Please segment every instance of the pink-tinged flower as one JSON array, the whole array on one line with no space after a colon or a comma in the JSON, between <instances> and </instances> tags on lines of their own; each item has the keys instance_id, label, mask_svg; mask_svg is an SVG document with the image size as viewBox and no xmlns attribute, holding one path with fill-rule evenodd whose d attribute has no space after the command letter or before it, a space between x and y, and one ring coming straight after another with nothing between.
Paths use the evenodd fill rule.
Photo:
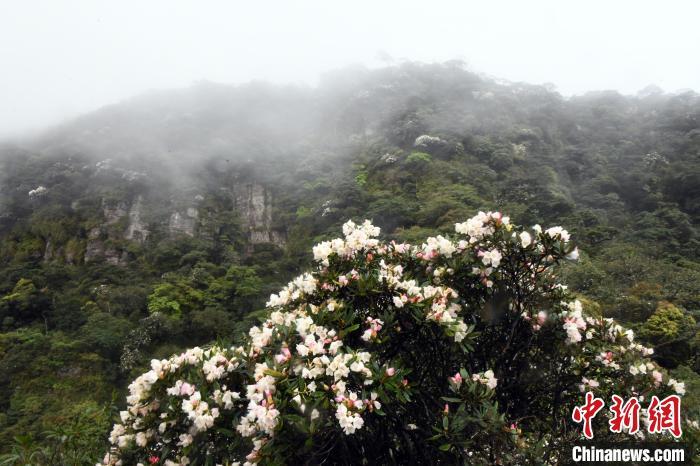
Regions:
<instances>
[{"instance_id":1,"label":"pink-tinged flower","mask_svg":"<svg viewBox=\"0 0 700 466\"><path fill-rule=\"evenodd\" d=\"M185 382L181 385L180 390L180 394L181 396L185 395L190 396L194 393L195 389L195 387L190 384L186 382Z\"/></svg>"},{"instance_id":2,"label":"pink-tinged flower","mask_svg":"<svg viewBox=\"0 0 700 466\"><path fill-rule=\"evenodd\" d=\"M338 277L338 281L341 286L344 286L348 284L349 282L349 281L345 275L341 275Z\"/></svg>"},{"instance_id":3,"label":"pink-tinged flower","mask_svg":"<svg viewBox=\"0 0 700 466\"><path fill-rule=\"evenodd\" d=\"M376 338L378 333L382 328L383 321L379 319L371 318L372 317L367 317L366 321L369 325L369 327L363 334L361 338L365 341L368 341L372 339Z\"/></svg>"},{"instance_id":4,"label":"pink-tinged flower","mask_svg":"<svg viewBox=\"0 0 700 466\"><path fill-rule=\"evenodd\" d=\"M544 311L539 311L537 315L537 321L540 326L544 324L547 319L547 313Z\"/></svg>"},{"instance_id":5,"label":"pink-tinged flower","mask_svg":"<svg viewBox=\"0 0 700 466\"><path fill-rule=\"evenodd\" d=\"M449 413L449 405L447 403L444 405L444 409L443 411L444 415L448 415Z\"/></svg>"},{"instance_id":6,"label":"pink-tinged flower","mask_svg":"<svg viewBox=\"0 0 700 466\"><path fill-rule=\"evenodd\" d=\"M286 362L291 359L291 354L290 350L286 347L282 348L281 353L276 355L275 358L276 362L279 364Z\"/></svg>"},{"instance_id":7,"label":"pink-tinged flower","mask_svg":"<svg viewBox=\"0 0 700 466\"><path fill-rule=\"evenodd\" d=\"M448 378L450 384L455 391L459 389L462 385L463 379L460 373L458 372L453 376Z\"/></svg>"},{"instance_id":8,"label":"pink-tinged flower","mask_svg":"<svg viewBox=\"0 0 700 466\"><path fill-rule=\"evenodd\" d=\"M374 258L374 255L372 253L368 253L367 256L367 262L371 262Z\"/></svg>"},{"instance_id":9,"label":"pink-tinged flower","mask_svg":"<svg viewBox=\"0 0 700 466\"><path fill-rule=\"evenodd\" d=\"M157 456L150 456L148 459L149 463L152 464L156 464L159 462L160 458Z\"/></svg>"},{"instance_id":10,"label":"pink-tinged flower","mask_svg":"<svg viewBox=\"0 0 700 466\"><path fill-rule=\"evenodd\" d=\"M435 250L431 249L426 251L425 251L418 257L426 260L430 260L437 256L437 252Z\"/></svg>"},{"instance_id":11,"label":"pink-tinged flower","mask_svg":"<svg viewBox=\"0 0 700 466\"><path fill-rule=\"evenodd\" d=\"M371 396L369 400L365 400L365 402L371 411L375 409L381 409L381 404L378 400L377 402L378 394L375 392L371 392Z\"/></svg>"},{"instance_id":12,"label":"pink-tinged flower","mask_svg":"<svg viewBox=\"0 0 700 466\"><path fill-rule=\"evenodd\" d=\"M652 373L652 378L653 376L655 386L657 386L657 387L662 383L663 379L663 374L658 371L654 370Z\"/></svg>"},{"instance_id":13,"label":"pink-tinged flower","mask_svg":"<svg viewBox=\"0 0 700 466\"><path fill-rule=\"evenodd\" d=\"M395 375L395 368L391 367L386 369L386 374L391 377Z\"/></svg>"}]
</instances>

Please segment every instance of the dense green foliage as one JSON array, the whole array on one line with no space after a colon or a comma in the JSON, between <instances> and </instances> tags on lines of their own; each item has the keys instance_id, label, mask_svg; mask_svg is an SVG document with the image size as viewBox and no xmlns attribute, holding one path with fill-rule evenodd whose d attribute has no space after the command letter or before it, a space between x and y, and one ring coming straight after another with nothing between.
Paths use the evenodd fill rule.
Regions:
<instances>
[{"instance_id":1,"label":"dense green foliage","mask_svg":"<svg viewBox=\"0 0 700 466\"><path fill-rule=\"evenodd\" d=\"M0 399L0 449L7 453L14 449L27 456L40 447L67 450L56 463L76 464L68 450L102 452L105 446L113 400L122 400L126 384L154 358L219 339L236 340L253 322L267 297L310 262L310 246L336 232L345 219L371 218L387 238L415 241L448 230L478 210L507 210L518 224L561 224L571 231L581 248L581 261L563 270L564 280L601 312L631 326L643 342L656 347L655 360L685 380L689 391L684 412L698 417L700 285L700 96L692 92L676 95L649 92L632 97L604 91L567 99L541 86L497 83L468 72L456 63L440 65L409 64L380 70L346 69L327 75L316 89L251 84L237 87L202 84L181 92L153 93L91 114L33 139L0 147L0 383L6 395ZM253 242L239 186L264 186L270 217L263 227L282 234L284 241ZM57 446L48 433L84 422L76 441L91 447ZM149 233L146 241L126 237L133 220L130 212L141 197L140 221ZM192 232L173 223L172 214L197 207Z\"/></svg>"}]
</instances>

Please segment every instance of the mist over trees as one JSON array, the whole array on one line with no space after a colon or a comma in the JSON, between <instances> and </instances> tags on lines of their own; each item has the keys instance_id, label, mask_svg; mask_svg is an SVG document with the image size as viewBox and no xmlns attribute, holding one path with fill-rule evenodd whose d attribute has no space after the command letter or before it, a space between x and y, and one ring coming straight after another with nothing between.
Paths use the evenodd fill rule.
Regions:
<instances>
[{"instance_id":1,"label":"mist over trees","mask_svg":"<svg viewBox=\"0 0 700 466\"><path fill-rule=\"evenodd\" d=\"M311 245L336 236L345 220L373 219L384 239L419 243L429 236L454 232L454 225L481 211L503 211L520 225L563 225L581 250L579 263L562 266L560 277L587 307L632 327L641 343L654 348L653 361L685 383L684 416L695 421L700 414L700 366L697 321L700 317L700 95L691 91L669 95L651 87L633 97L606 90L566 99L549 87L499 81L467 71L458 61L441 64L408 63L374 70L352 67L326 74L317 87L271 85L260 82L234 86L203 82L183 90L151 92L96 111L28 139L3 142L0 150L0 386L7 395L0 400L0 453L57 457L66 464L92 464L106 452L107 435L131 379L148 369L151 358L162 358L196 345L239 344L249 327L265 316L266 299L312 263Z\"/></svg>"}]
</instances>

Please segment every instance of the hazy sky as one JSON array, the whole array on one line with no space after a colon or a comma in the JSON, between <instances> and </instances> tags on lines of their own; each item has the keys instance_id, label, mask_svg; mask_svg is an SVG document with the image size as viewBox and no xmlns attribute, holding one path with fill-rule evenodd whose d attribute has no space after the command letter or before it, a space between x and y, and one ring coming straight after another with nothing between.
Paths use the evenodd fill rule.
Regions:
<instances>
[{"instance_id":1,"label":"hazy sky","mask_svg":"<svg viewBox=\"0 0 700 466\"><path fill-rule=\"evenodd\" d=\"M457 58L466 61L471 69L515 81L553 83L566 96L594 89L616 89L630 94L653 82L669 92L681 88L700 90L699 28L700 2L691 0L521 1L348 1L231 1L122 0L114 1L0 0L0 136L42 127L150 89L186 86L198 80L235 83L256 79L315 84L320 72L358 62L377 67L380 51L400 60L442 61Z\"/></svg>"}]
</instances>

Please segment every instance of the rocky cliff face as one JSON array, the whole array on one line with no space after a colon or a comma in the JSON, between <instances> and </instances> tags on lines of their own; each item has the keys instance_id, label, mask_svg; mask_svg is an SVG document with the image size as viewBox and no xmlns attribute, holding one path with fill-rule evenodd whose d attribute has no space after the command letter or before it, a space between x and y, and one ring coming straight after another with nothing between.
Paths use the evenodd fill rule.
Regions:
<instances>
[{"instance_id":1,"label":"rocky cliff face","mask_svg":"<svg viewBox=\"0 0 700 466\"><path fill-rule=\"evenodd\" d=\"M85 263L95 262L103 258L106 263L114 265L125 265L128 261L128 255L126 251L121 251L114 247L108 244L109 237L107 232L104 227L94 227L89 231L86 246L84 258Z\"/></svg>"},{"instance_id":2,"label":"rocky cliff face","mask_svg":"<svg viewBox=\"0 0 700 466\"><path fill-rule=\"evenodd\" d=\"M104 221L98 226L94 227L88 232L84 258L86 263L102 260L114 265L123 265L128 262L128 254L110 245L111 240L128 240L144 244L150 236L151 232L144 214L146 200L139 194L131 203L123 201L113 202L103 201L102 206ZM198 208L190 207L183 210L175 210L170 216L165 226L165 230L169 236L185 235L194 237L197 233L199 215ZM124 230L114 230L121 220L127 222ZM47 245L47 254L51 255L50 245Z\"/></svg>"},{"instance_id":3,"label":"rocky cliff face","mask_svg":"<svg viewBox=\"0 0 700 466\"><path fill-rule=\"evenodd\" d=\"M189 207L184 212L176 211L171 214L168 225L168 231L170 235L174 235L183 234L189 236L195 236L196 229L199 215L198 209L194 207Z\"/></svg>"},{"instance_id":4,"label":"rocky cliff face","mask_svg":"<svg viewBox=\"0 0 700 466\"><path fill-rule=\"evenodd\" d=\"M46 241L45 245L45 249L43 257L43 260L46 262L51 261L54 257L54 251L53 244L50 237Z\"/></svg>"},{"instance_id":5,"label":"rocky cliff face","mask_svg":"<svg viewBox=\"0 0 700 466\"><path fill-rule=\"evenodd\" d=\"M169 215L159 222L149 217L150 207L148 196L139 194L130 200L112 200L102 199L100 204L101 218L98 224L91 227L83 238L77 237L72 240L70 245L56 243L50 238L46 238L43 251L43 260L47 262L57 260L72 263L78 262L91 263L102 261L115 265L126 265L129 260L125 240L144 245L157 230L169 237L184 235L192 237L209 235L206 225L207 215L201 212L198 206L205 198L200 195L196 196L189 207L176 207L171 210ZM254 182L236 183L230 192L236 209L242 221L243 230L246 234L249 248L257 244L274 244L281 247L285 245L286 233L273 225L273 195L270 189L262 184ZM72 209L79 209L77 202Z\"/></svg>"},{"instance_id":6,"label":"rocky cliff face","mask_svg":"<svg viewBox=\"0 0 700 466\"><path fill-rule=\"evenodd\" d=\"M285 243L286 239L284 232L274 228L272 219L273 209L272 205L273 201L271 192L264 186L260 184L251 182L236 184L233 189L235 204L241 218L243 224L243 228L248 232L248 238L251 245L266 243L271 243L282 247Z\"/></svg>"},{"instance_id":7,"label":"rocky cliff face","mask_svg":"<svg viewBox=\"0 0 700 466\"><path fill-rule=\"evenodd\" d=\"M102 202L102 208L105 219L105 225L111 225L116 223L128 214L129 205L124 201L110 202L103 199Z\"/></svg>"},{"instance_id":8,"label":"rocky cliff face","mask_svg":"<svg viewBox=\"0 0 700 466\"><path fill-rule=\"evenodd\" d=\"M143 244L147 239L150 233L142 218L143 214L143 198L140 194L132 205L129 211L129 223L126 230L125 237L126 239L136 241Z\"/></svg>"},{"instance_id":9,"label":"rocky cliff face","mask_svg":"<svg viewBox=\"0 0 700 466\"><path fill-rule=\"evenodd\" d=\"M130 204L125 201L110 201L102 200L102 209L105 221L99 226L94 227L89 231L85 248L84 261L88 263L103 259L108 263L114 265L125 265L128 261L128 255L126 251L122 251L113 246L109 245L109 239L117 239L109 227L114 225L126 218L128 223L123 238L143 243L148 236L149 232L142 220L143 199L140 195Z\"/></svg>"}]
</instances>

